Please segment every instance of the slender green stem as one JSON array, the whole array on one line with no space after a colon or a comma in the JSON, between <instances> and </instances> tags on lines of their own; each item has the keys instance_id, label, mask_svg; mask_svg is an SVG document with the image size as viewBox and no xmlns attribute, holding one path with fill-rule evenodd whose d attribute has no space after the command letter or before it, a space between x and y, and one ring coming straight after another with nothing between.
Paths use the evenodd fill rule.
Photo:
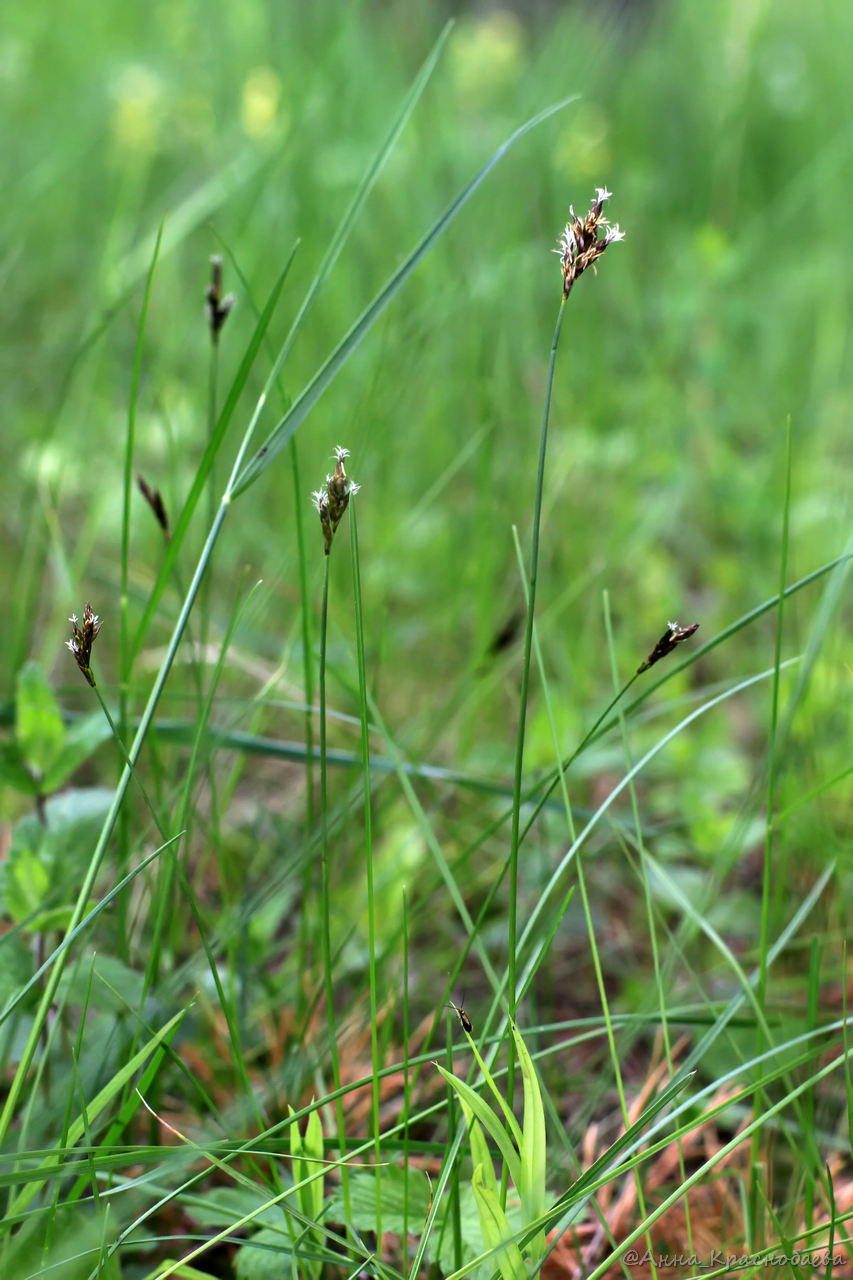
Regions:
<instances>
[{"instance_id":1,"label":"slender green stem","mask_svg":"<svg viewBox=\"0 0 853 1280\"><path fill-rule=\"evenodd\" d=\"M133 489L133 462L135 443L136 414L142 365L143 344L155 270L159 254L163 231L161 223L157 236L147 276L135 347L128 406L123 475L122 514L120 562L121 579L120 604L118 739L123 744L128 736L129 690L133 658L131 647L129 616L129 571L131 500ZM129 838L127 811L123 809L119 816L118 865L122 874L127 867ZM126 961L128 931L126 925L127 898L123 898L118 907L119 917L117 935L120 957Z\"/></svg>"},{"instance_id":2,"label":"slender green stem","mask_svg":"<svg viewBox=\"0 0 853 1280\"><path fill-rule=\"evenodd\" d=\"M547 442L553 382L559 338L565 311L565 297L560 305L552 343L547 377L541 429L528 582L528 598L521 680L519 716L515 757L510 855L508 987L509 1016L514 1022L516 1014L516 971L518 868L524 749L529 681L531 663L536 590L538 575L539 549ZM510 1109L513 1105L515 1066L514 1043L510 1037L509 1051L507 1097ZM505 1178L502 1184L502 1199L505 1206L506 1183Z\"/></svg>"},{"instance_id":3,"label":"slender green stem","mask_svg":"<svg viewBox=\"0 0 853 1280\"><path fill-rule=\"evenodd\" d=\"M331 911L329 867L327 769L326 753L327 747L327 703L326 686L328 609L330 557L325 557L320 630L320 652L318 685L320 722L319 726L320 780L321 882L322 945L329 1047L334 1088L337 1093L341 1088L341 1080L334 1001L333 978L333 958L331 938ZM346 1144L342 1098L339 1093L335 1104L339 1139L340 1159L345 1160ZM341 1172L347 1219L351 1217L349 1203L349 1177L345 1169Z\"/></svg>"},{"instance_id":4,"label":"slender green stem","mask_svg":"<svg viewBox=\"0 0 853 1280\"><path fill-rule=\"evenodd\" d=\"M644 845L643 828L635 782L632 776L628 785L640 864L640 875L643 888L648 930L658 996L660 1022L671 1075L673 1070L666 1005L663 992L655 923ZM616 1044L606 987L602 980L592 917L587 911L585 891L582 887L584 908L594 956L603 1012L606 1020L608 1041L621 1104L624 1125L627 1131L631 1121L624 1093L619 1053ZM618 677L609 599L609 593L605 590L603 594L604 617L613 686L617 687ZM633 765L624 713L620 706L619 719L624 756L629 774ZM634 1172L638 1210L643 1215L646 1211L642 1174L638 1168ZM653 1276L659 1273L653 1255L653 1240L647 1235L646 1245L652 1257L650 1267ZM685 1217L688 1242L693 1241L689 1205L685 1204ZM686 1176L685 1172L682 1143L678 1142L679 1167L682 1177ZM583 860L579 856L577 864L580 884L583 873Z\"/></svg>"},{"instance_id":5,"label":"slender green stem","mask_svg":"<svg viewBox=\"0 0 853 1280\"><path fill-rule=\"evenodd\" d=\"M411 1104L410 1032L408 995L409 987L408 942L408 902L405 884L402 889L402 942L403 964L403 1069L404 1077L401 1122L403 1126L402 1140L404 1177L402 1218L403 1222L402 1238L403 1250L402 1270L405 1275L408 1262L409 1173L410 1172L409 1123Z\"/></svg>"},{"instance_id":6,"label":"slender green stem","mask_svg":"<svg viewBox=\"0 0 853 1280\"><path fill-rule=\"evenodd\" d=\"M613 697L575 749L561 761L546 789L541 795L520 835L519 844L524 841L539 814L570 767L596 736L602 723L624 697L638 677L636 672ZM525 800L531 798L539 788L541 783L528 791Z\"/></svg>"},{"instance_id":7,"label":"slender green stem","mask_svg":"<svg viewBox=\"0 0 853 1280\"><path fill-rule=\"evenodd\" d=\"M779 750L779 718L780 679L784 625L784 606L789 544L789 522L791 495L792 462L791 419L787 419L785 489L782 518L779 593L776 627L774 665L771 699L767 777L766 818L763 866L759 949L759 968L756 996L759 1007L764 1009L766 1004L770 923L770 905L773 886L774 811ZM760 1206L757 1183L753 1180L750 1184L749 1208L751 1229L755 1234ZM751 1138L751 1169L759 1168L762 1137L762 1130L757 1126ZM766 1098L759 1088L754 1097L754 1114L757 1119L766 1105ZM761 1023L756 1020L756 1055L762 1054L765 1045Z\"/></svg>"},{"instance_id":8,"label":"slender green stem","mask_svg":"<svg viewBox=\"0 0 853 1280\"><path fill-rule=\"evenodd\" d=\"M294 435L289 442L289 449L293 490L293 506L300 593L300 616L302 636L302 656L305 715L304 727L305 735L304 763L305 767L305 825L306 841L304 850L301 901L303 905L299 922L297 972L301 975L307 972L307 957L311 923L309 907L313 868L309 847L311 835L315 828L314 795L314 677L313 632L304 523L305 495L303 488L297 441ZM300 325L307 315L314 297L324 276L325 266L320 271L289 333L281 352L277 355L267 332L265 344L275 376L274 382L283 414L291 402L282 383L282 368L291 349ZM230 247L223 242L223 246L239 279L242 290L258 322L262 312L253 298L250 284ZM297 992L297 1011L300 1022L305 1020L308 1000L305 984L300 981ZM341 252L351 226L346 222L334 240L336 254ZM215 429L215 416L211 422L210 435ZM332 259L327 263L329 271L333 265Z\"/></svg>"},{"instance_id":9,"label":"slender green stem","mask_svg":"<svg viewBox=\"0 0 853 1280\"><path fill-rule=\"evenodd\" d=\"M207 446L211 447L216 427L217 412L219 358L219 341L213 340L210 347L208 374L207 420ZM203 585L200 603L200 651L199 660L203 665L205 661L207 645L209 638L212 579L209 574ZM217 500L217 482L216 451L212 452L208 482L208 518L211 525L214 518Z\"/></svg>"},{"instance_id":10,"label":"slender green stem","mask_svg":"<svg viewBox=\"0 0 853 1280\"><path fill-rule=\"evenodd\" d=\"M368 955L372 1069L372 1116L376 1165L376 1215L377 1257L381 1259L382 1230L380 1112L379 1054L377 1020L376 948L371 796L369 719L364 638L363 600L361 588L356 511L354 502L350 507L351 551L358 673L361 732L362 773L364 798L364 845L366 868L368 923Z\"/></svg>"},{"instance_id":11,"label":"slender green stem","mask_svg":"<svg viewBox=\"0 0 853 1280\"><path fill-rule=\"evenodd\" d=\"M309 850L311 835L315 828L314 799L314 680L312 628L306 547L302 515L305 504L296 438L292 437L289 444L294 495L294 514L300 586L304 700L305 704L304 730L305 736L305 825L306 839L303 854L302 891L298 939L299 975L307 972L307 954L310 924L309 904L311 879L313 870ZM307 992L304 982L299 982L297 994L298 1017L303 1020L307 1009Z\"/></svg>"},{"instance_id":12,"label":"slender green stem","mask_svg":"<svg viewBox=\"0 0 853 1280\"><path fill-rule=\"evenodd\" d=\"M125 744L111 715L99 687L96 683L94 687L96 696L110 728L122 759L123 764L133 771L133 776L158 832L162 840L167 841L168 837L139 773L134 767Z\"/></svg>"}]
</instances>

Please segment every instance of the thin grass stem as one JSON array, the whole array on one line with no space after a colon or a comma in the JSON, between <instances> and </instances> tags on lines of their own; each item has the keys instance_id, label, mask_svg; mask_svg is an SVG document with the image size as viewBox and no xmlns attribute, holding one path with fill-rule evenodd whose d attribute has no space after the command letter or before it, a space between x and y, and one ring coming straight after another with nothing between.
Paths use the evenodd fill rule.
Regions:
<instances>
[{"instance_id":1,"label":"thin grass stem","mask_svg":"<svg viewBox=\"0 0 853 1280\"><path fill-rule=\"evenodd\" d=\"M367 697L367 681L365 657L363 601L361 583L356 510L357 503L350 504L351 549L354 611L361 728L361 763L364 799L364 849L366 873L368 923L368 955L371 1055L373 1072L371 1105L376 1164L376 1214L377 1258L382 1259L382 1217L379 1071L380 1067L377 1020L376 945L375 900L373 854L369 732L370 726Z\"/></svg>"},{"instance_id":2,"label":"thin grass stem","mask_svg":"<svg viewBox=\"0 0 853 1280\"><path fill-rule=\"evenodd\" d=\"M124 743L127 739L131 672L133 660L130 641L129 600L130 524L137 409L145 332L155 273L161 247L164 225L160 222L147 274L137 332L129 394L123 472L120 566L121 579L120 598L118 741ZM129 831L127 810L122 810L119 816L118 839L118 865L121 873L127 868L129 855ZM123 897L119 905L118 947L121 959L128 960L127 941L128 933L126 916L127 899Z\"/></svg>"},{"instance_id":3,"label":"thin grass stem","mask_svg":"<svg viewBox=\"0 0 853 1280\"><path fill-rule=\"evenodd\" d=\"M327 653L330 558L327 554L324 561L324 573L319 640L319 665L318 684L319 706L320 798L321 862L321 934L329 1050L334 1088L337 1093L341 1088L340 1060L338 1052L333 981L333 958L331 936L331 902L329 868L328 789L326 753L327 745ZM340 1158L345 1160L346 1142L342 1099L339 1094L335 1104ZM351 1221L349 1174L342 1170L342 1182L347 1219Z\"/></svg>"},{"instance_id":4,"label":"thin grass stem","mask_svg":"<svg viewBox=\"0 0 853 1280\"><path fill-rule=\"evenodd\" d=\"M560 335L566 308L566 297L561 300L552 342L546 384L541 428L527 591L527 606L519 701L519 713L515 754L509 866L508 1002L510 1019L514 1022L516 1017L517 997L516 953L518 922L517 904L518 890L518 860L520 844L520 824L525 736L537 582L538 578L540 533L548 433L555 366ZM515 1073L515 1050L511 1037L508 1043L509 1057L507 1099L511 1110L513 1105ZM506 1205L507 1176L504 1168L501 1186L501 1207Z\"/></svg>"},{"instance_id":5,"label":"thin grass stem","mask_svg":"<svg viewBox=\"0 0 853 1280\"><path fill-rule=\"evenodd\" d=\"M783 503L780 556L779 601L776 618L774 664L771 696L767 774L766 819L763 861L759 948L759 973L756 996L759 1006L765 1009L768 977L767 958L770 933L770 910L773 887L773 856L775 832L773 821L779 753L779 712L785 592L788 560L792 449L791 420L789 415L786 426L785 489ZM751 1178L749 1190L750 1223L753 1231L757 1231L759 1204L756 1184ZM751 1142L751 1169L759 1168L762 1137L761 1128L755 1128ZM761 1091L757 1089L754 1101L754 1114L757 1119L767 1102ZM756 1020L756 1055L764 1049L764 1034L761 1022Z\"/></svg>"}]
</instances>

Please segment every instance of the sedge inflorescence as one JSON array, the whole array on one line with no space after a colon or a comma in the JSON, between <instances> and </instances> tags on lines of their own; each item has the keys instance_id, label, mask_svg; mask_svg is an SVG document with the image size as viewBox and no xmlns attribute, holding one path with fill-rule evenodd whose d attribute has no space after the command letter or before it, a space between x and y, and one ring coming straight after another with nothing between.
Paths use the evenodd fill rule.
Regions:
<instances>
[{"instance_id":1,"label":"sedge inflorescence","mask_svg":"<svg viewBox=\"0 0 853 1280\"><path fill-rule=\"evenodd\" d=\"M583 219L578 217L570 205L570 220L566 225L554 252L560 256L560 265L563 278L563 297L567 298L574 282L587 268L594 265L597 260L612 243L623 240L625 233L620 230L618 223L611 226L603 214L604 202L611 198L612 193L605 188L597 188L595 201Z\"/></svg>"},{"instance_id":2,"label":"sedge inflorescence","mask_svg":"<svg viewBox=\"0 0 853 1280\"><path fill-rule=\"evenodd\" d=\"M330 554L333 537L353 495L358 492L360 486L347 477L343 460L349 456L349 450L338 445L335 449L336 465L334 471L327 475L324 486L312 493L312 502L319 515L324 535L324 546L326 557Z\"/></svg>"},{"instance_id":3,"label":"sedge inflorescence","mask_svg":"<svg viewBox=\"0 0 853 1280\"><path fill-rule=\"evenodd\" d=\"M669 622L666 630L656 644L652 651L637 670L637 674L642 674L671 652L679 645L691 637L698 629L700 624L697 622L681 628L677 622Z\"/></svg>"},{"instance_id":4,"label":"sedge inflorescence","mask_svg":"<svg viewBox=\"0 0 853 1280\"><path fill-rule=\"evenodd\" d=\"M72 638L64 643L74 657L78 667L90 685L94 688L96 683L91 668L91 655L92 647L103 624L95 613L88 602L85 607L81 626L75 613L68 619L72 623L73 631Z\"/></svg>"}]
</instances>

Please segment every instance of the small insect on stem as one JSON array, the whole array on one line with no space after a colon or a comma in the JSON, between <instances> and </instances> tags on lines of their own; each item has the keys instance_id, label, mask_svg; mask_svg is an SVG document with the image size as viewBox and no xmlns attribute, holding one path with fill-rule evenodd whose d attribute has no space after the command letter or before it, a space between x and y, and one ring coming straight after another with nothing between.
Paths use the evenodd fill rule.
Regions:
<instances>
[{"instance_id":1,"label":"small insect on stem","mask_svg":"<svg viewBox=\"0 0 853 1280\"><path fill-rule=\"evenodd\" d=\"M473 1033L473 1025L470 1018L464 1008L464 992L463 994L462 1001L458 1007L452 1000L448 1001L448 1005L454 1010L464 1031L469 1035Z\"/></svg>"}]
</instances>

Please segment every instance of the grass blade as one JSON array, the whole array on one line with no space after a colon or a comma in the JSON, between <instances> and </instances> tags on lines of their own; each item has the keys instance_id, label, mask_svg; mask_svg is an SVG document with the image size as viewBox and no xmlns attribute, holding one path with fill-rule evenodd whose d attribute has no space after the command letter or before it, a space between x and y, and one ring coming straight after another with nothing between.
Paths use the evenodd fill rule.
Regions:
<instances>
[{"instance_id":1,"label":"grass blade","mask_svg":"<svg viewBox=\"0 0 853 1280\"><path fill-rule=\"evenodd\" d=\"M259 478L280 452L349 358L423 258L460 210L514 143L535 127L575 100L575 94L542 111L519 128L502 144L486 164L440 216L369 306L365 310L296 399L290 408L268 436L261 448L238 476L233 489L233 496L238 496Z\"/></svg>"}]
</instances>

